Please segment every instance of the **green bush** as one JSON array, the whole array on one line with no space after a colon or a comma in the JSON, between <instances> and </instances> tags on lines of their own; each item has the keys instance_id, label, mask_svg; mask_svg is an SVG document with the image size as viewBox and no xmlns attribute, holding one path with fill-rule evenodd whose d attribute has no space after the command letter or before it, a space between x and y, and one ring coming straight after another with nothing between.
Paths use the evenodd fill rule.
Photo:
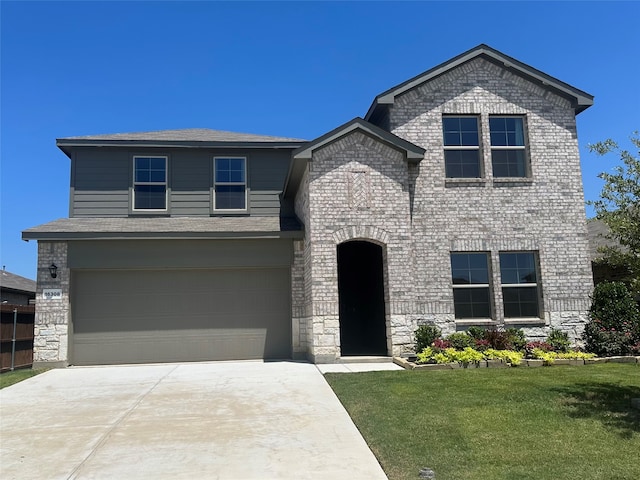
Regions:
<instances>
[{"instance_id":1,"label":"green bush","mask_svg":"<svg viewBox=\"0 0 640 480\"><path fill-rule=\"evenodd\" d=\"M545 342L553 347L553 351L558 352L567 352L570 346L570 342L567 333L559 330L559 329L552 328Z\"/></svg>"},{"instance_id":2,"label":"green bush","mask_svg":"<svg viewBox=\"0 0 640 480\"><path fill-rule=\"evenodd\" d=\"M476 326L472 326L467 329L466 333L474 339L477 340L484 340L485 338L486 329Z\"/></svg>"},{"instance_id":3,"label":"green bush","mask_svg":"<svg viewBox=\"0 0 640 480\"><path fill-rule=\"evenodd\" d=\"M462 350L466 348L475 346L475 342L473 338L464 332L457 332L450 335L445 339L450 343L452 347L458 350Z\"/></svg>"},{"instance_id":4,"label":"green bush","mask_svg":"<svg viewBox=\"0 0 640 480\"><path fill-rule=\"evenodd\" d=\"M604 282L597 285L594 290L590 312L590 320L585 327L583 335L586 350L601 356L627 355L633 352L635 347L640 341L640 312L632 295L623 282Z\"/></svg>"},{"instance_id":5,"label":"green bush","mask_svg":"<svg viewBox=\"0 0 640 480\"><path fill-rule=\"evenodd\" d=\"M509 328L506 330L507 340L511 345L512 349L519 351L524 350L527 342L523 329Z\"/></svg>"},{"instance_id":6,"label":"green bush","mask_svg":"<svg viewBox=\"0 0 640 480\"><path fill-rule=\"evenodd\" d=\"M415 332L415 344L416 342L415 350L417 353L421 352L426 348L430 346L435 340L441 336L441 332L439 328L433 325L420 325Z\"/></svg>"}]
</instances>

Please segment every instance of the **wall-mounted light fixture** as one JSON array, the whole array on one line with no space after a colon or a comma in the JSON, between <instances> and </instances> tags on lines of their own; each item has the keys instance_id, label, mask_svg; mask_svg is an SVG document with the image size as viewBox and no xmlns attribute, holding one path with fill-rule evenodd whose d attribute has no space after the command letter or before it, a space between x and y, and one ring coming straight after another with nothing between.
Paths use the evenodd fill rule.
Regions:
<instances>
[{"instance_id":1,"label":"wall-mounted light fixture","mask_svg":"<svg viewBox=\"0 0 640 480\"><path fill-rule=\"evenodd\" d=\"M49 268L49 271L52 279L57 277L57 273L58 267L53 263L52 263Z\"/></svg>"}]
</instances>

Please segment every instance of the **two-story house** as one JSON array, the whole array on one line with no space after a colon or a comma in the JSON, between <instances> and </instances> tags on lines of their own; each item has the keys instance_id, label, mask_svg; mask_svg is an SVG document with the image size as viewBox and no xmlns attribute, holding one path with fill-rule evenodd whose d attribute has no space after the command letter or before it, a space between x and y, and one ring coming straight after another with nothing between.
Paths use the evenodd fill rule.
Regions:
<instances>
[{"instance_id":1,"label":"two-story house","mask_svg":"<svg viewBox=\"0 0 640 480\"><path fill-rule=\"evenodd\" d=\"M185 130L63 138L56 144L71 160L70 217L25 230L23 239L38 241L38 296L34 364L94 364L265 358L307 358L315 362L334 362L351 355L393 356L413 349L413 333L420 323L435 323L447 334L473 325L523 328L530 338L543 338L551 328L558 328L578 339L586 320L592 286L575 117L594 102L592 96L483 44L378 95L363 119L359 117L312 141L207 130Z\"/></svg>"}]
</instances>

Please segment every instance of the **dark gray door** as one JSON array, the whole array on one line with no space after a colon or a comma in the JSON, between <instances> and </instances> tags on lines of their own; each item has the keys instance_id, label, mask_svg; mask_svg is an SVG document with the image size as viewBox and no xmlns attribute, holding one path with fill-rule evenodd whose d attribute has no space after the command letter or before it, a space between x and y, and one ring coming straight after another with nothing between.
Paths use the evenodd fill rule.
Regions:
<instances>
[{"instance_id":1,"label":"dark gray door","mask_svg":"<svg viewBox=\"0 0 640 480\"><path fill-rule=\"evenodd\" d=\"M73 326L71 361L75 365L277 358L291 358L290 282L288 269L266 268L261 269L121 270L74 270L72 276L72 322Z\"/></svg>"}]
</instances>

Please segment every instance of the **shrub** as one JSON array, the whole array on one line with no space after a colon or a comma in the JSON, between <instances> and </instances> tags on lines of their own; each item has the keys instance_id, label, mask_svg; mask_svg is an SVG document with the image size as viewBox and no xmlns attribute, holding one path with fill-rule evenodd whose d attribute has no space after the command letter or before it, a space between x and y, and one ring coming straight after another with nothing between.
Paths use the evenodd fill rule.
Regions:
<instances>
[{"instance_id":1,"label":"shrub","mask_svg":"<svg viewBox=\"0 0 640 480\"><path fill-rule=\"evenodd\" d=\"M447 349L452 347L451 342L438 338L433 343L434 348L440 349L441 350Z\"/></svg>"},{"instance_id":2,"label":"shrub","mask_svg":"<svg viewBox=\"0 0 640 480\"><path fill-rule=\"evenodd\" d=\"M471 337L476 340L484 340L485 338L486 329L476 326L472 326L467 329L466 333Z\"/></svg>"},{"instance_id":3,"label":"shrub","mask_svg":"<svg viewBox=\"0 0 640 480\"><path fill-rule=\"evenodd\" d=\"M547 338L546 343L552 346L554 351L559 352L567 352L570 346L570 342L567 333L562 331L558 329L552 328Z\"/></svg>"},{"instance_id":4,"label":"shrub","mask_svg":"<svg viewBox=\"0 0 640 480\"><path fill-rule=\"evenodd\" d=\"M518 366L521 362L524 357L523 353L512 350L488 349L484 352L485 358L489 360L500 359L514 366Z\"/></svg>"},{"instance_id":5,"label":"shrub","mask_svg":"<svg viewBox=\"0 0 640 480\"><path fill-rule=\"evenodd\" d=\"M553 347L549 344L545 342L535 341L534 342L530 342L525 345L526 356L530 358L536 358L534 355L534 350L540 350L544 352L549 352L553 351Z\"/></svg>"},{"instance_id":6,"label":"shrub","mask_svg":"<svg viewBox=\"0 0 640 480\"><path fill-rule=\"evenodd\" d=\"M640 342L640 313L632 295L624 284L620 282L602 282L595 287L592 299L592 305L589 313L590 319L586 326L583 334L586 350L601 356L624 355L631 353L634 345Z\"/></svg>"},{"instance_id":7,"label":"shrub","mask_svg":"<svg viewBox=\"0 0 640 480\"><path fill-rule=\"evenodd\" d=\"M452 347L461 350L468 347L472 347L475 343L473 338L468 335L464 332L456 332L446 337L446 341L450 343Z\"/></svg>"},{"instance_id":8,"label":"shrub","mask_svg":"<svg viewBox=\"0 0 640 480\"><path fill-rule=\"evenodd\" d=\"M497 350L508 350L514 348L506 331L490 329L485 332L485 338L489 343L490 347Z\"/></svg>"},{"instance_id":9,"label":"shrub","mask_svg":"<svg viewBox=\"0 0 640 480\"><path fill-rule=\"evenodd\" d=\"M482 352L491 347L488 340L482 339L475 339L475 349Z\"/></svg>"},{"instance_id":10,"label":"shrub","mask_svg":"<svg viewBox=\"0 0 640 480\"><path fill-rule=\"evenodd\" d=\"M526 338L523 330L514 328L508 328L505 333L506 333L508 341L511 345L511 348L515 350L520 351L524 350L526 343Z\"/></svg>"},{"instance_id":11,"label":"shrub","mask_svg":"<svg viewBox=\"0 0 640 480\"><path fill-rule=\"evenodd\" d=\"M426 348L432 345L433 342L440 337L441 333L440 329L433 325L422 325L418 327L415 333L415 338L416 342L415 351L418 352L422 352Z\"/></svg>"}]
</instances>

